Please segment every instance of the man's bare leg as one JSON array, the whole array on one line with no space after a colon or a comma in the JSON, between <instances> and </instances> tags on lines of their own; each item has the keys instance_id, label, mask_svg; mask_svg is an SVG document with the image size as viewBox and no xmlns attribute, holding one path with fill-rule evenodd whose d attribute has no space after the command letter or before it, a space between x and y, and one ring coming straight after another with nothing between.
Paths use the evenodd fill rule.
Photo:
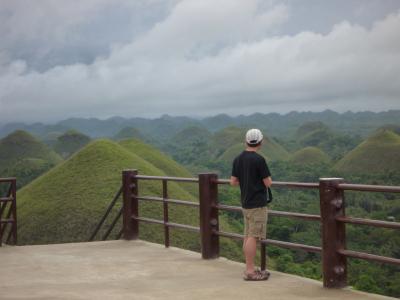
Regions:
<instances>
[{"instance_id":1,"label":"man's bare leg","mask_svg":"<svg viewBox=\"0 0 400 300\"><path fill-rule=\"evenodd\" d=\"M255 270L254 265L254 259L256 255L257 246L257 242L256 238L252 237L246 237L244 240L243 247L246 263L246 272L247 274L254 273Z\"/></svg>"}]
</instances>

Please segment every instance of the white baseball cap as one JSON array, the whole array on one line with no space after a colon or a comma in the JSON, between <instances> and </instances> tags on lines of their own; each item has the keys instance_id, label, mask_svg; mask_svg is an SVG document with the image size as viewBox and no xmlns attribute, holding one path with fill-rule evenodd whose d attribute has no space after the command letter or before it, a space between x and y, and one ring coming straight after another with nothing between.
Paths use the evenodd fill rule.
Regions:
<instances>
[{"instance_id":1,"label":"white baseball cap","mask_svg":"<svg viewBox=\"0 0 400 300\"><path fill-rule=\"evenodd\" d=\"M259 129L251 129L247 131L246 136L246 142L251 145L254 145L260 143L263 139L263 135Z\"/></svg>"}]
</instances>

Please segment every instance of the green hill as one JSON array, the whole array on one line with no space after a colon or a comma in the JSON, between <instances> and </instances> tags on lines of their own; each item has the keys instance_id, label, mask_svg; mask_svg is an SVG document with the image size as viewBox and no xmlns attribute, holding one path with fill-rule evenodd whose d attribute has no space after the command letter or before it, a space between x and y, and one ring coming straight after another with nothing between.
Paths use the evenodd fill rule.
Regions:
<instances>
[{"instance_id":1,"label":"green hill","mask_svg":"<svg viewBox=\"0 0 400 300\"><path fill-rule=\"evenodd\" d=\"M125 127L121 129L114 137L115 140L129 139L132 138L143 140L145 140L143 135L142 134L137 128L129 127Z\"/></svg>"},{"instance_id":2,"label":"green hill","mask_svg":"<svg viewBox=\"0 0 400 300\"><path fill-rule=\"evenodd\" d=\"M379 172L380 173L391 170L396 171L400 169L400 136L389 130L380 130L359 145L345 156L335 165L335 169L341 172L355 174L375 172Z\"/></svg>"},{"instance_id":3,"label":"green hill","mask_svg":"<svg viewBox=\"0 0 400 300\"><path fill-rule=\"evenodd\" d=\"M90 137L75 130L69 130L57 138L57 141L54 146L54 150L63 157L66 158L70 156L74 153L76 152L90 142Z\"/></svg>"},{"instance_id":4,"label":"green hill","mask_svg":"<svg viewBox=\"0 0 400 300\"><path fill-rule=\"evenodd\" d=\"M88 145L69 159L57 166L22 189L18 192L19 230L19 240L21 244L38 244L86 241L111 200L121 184L121 170L129 168L135 168L139 170L140 174L165 176L165 172L121 145L108 140L97 140ZM198 210L170 204L170 221L185 224L198 225ZM199 251L198 235L184 231L172 230L171 238L172 244ZM163 227L156 225L140 224L140 238L157 242L161 242L163 238ZM140 216L162 219L162 206L158 203L140 202ZM161 196L161 183L154 181L140 181L139 185L140 195ZM175 183L169 182L169 197L177 199L196 201L195 197ZM229 255L240 255L240 249L231 242L224 242ZM227 224L222 218L221 225L226 230L230 230ZM122 143L127 147L133 147L134 141ZM134 147L144 149L143 145ZM114 213L120 208L116 206ZM118 229L114 229L114 237ZM117 227L121 229L121 222Z\"/></svg>"},{"instance_id":5,"label":"green hill","mask_svg":"<svg viewBox=\"0 0 400 300\"><path fill-rule=\"evenodd\" d=\"M228 149L233 146L242 143L244 143L245 139L246 129L231 126L220 130L215 133L211 138L211 144L210 142L211 150L215 150L216 156L219 156Z\"/></svg>"},{"instance_id":6,"label":"green hill","mask_svg":"<svg viewBox=\"0 0 400 300\"><path fill-rule=\"evenodd\" d=\"M328 155L321 150L315 147L307 147L302 149L301 149L296 152L291 156L290 161L290 162L301 165L317 164L326 163L326 164L330 163L330 159Z\"/></svg>"},{"instance_id":7,"label":"green hill","mask_svg":"<svg viewBox=\"0 0 400 300\"><path fill-rule=\"evenodd\" d=\"M22 159L29 158L33 158L42 159L50 162L55 164L61 161L60 157L44 144L25 131L18 130L12 133L1 140L0 141L0 164L3 168L11 165L17 162Z\"/></svg>"},{"instance_id":8,"label":"green hill","mask_svg":"<svg viewBox=\"0 0 400 300\"><path fill-rule=\"evenodd\" d=\"M186 166L193 165L200 165L210 159L209 150L208 145L211 137L211 133L206 129L201 127L195 126L190 126L185 128L180 131L169 140L162 148L162 149L168 153L177 161L182 164Z\"/></svg>"},{"instance_id":9,"label":"green hill","mask_svg":"<svg viewBox=\"0 0 400 300\"><path fill-rule=\"evenodd\" d=\"M330 156L331 160L337 161L344 157L344 155L356 147L361 141L359 136L350 135L332 131L331 129L321 122L309 122L304 125L298 129L297 141L300 147L316 147L320 149L325 153Z\"/></svg>"},{"instance_id":10,"label":"green hill","mask_svg":"<svg viewBox=\"0 0 400 300\"><path fill-rule=\"evenodd\" d=\"M321 130L321 129L325 130L329 130L329 128L327 125L320 121L311 121L303 124L298 128L296 132L296 136L297 138L301 138L317 130Z\"/></svg>"},{"instance_id":11,"label":"green hill","mask_svg":"<svg viewBox=\"0 0 400 300\"><path fill-rule=\"evenodd\" d=\"M62 135L63 135L63 132L50 132L41 137L41 141L42 141L48 146L52 148L57 142L58 138Z\"/></svg>"},{"instance_id":12,"label":"green hill","mask_svg":"<svg viewBox=\"0 0 400 300\"><path fill-rule=\"evenodd\" d=\"M303 135L299 138L299 142L302 146L306 147L309 146L313 146L320 147L322 143L323 144L330 140L332 140L335 136L335 134L328 128L324 127L312 131L307 133Z\"/></svg>"},{"instance_id":13,"label":"green hill","mask_svg":"<svg viewBox=\"0 0 400 300\"><path fill-rule=\"evenodd\" d=\"M397 134L400 135L400 125L390 124L386 125L385 125L379 128L377 131L384 130L388 130L392 131Z\"/></svg>"},{"instance_id":14,"label":"green hill","mask_svg":"<svg viewBox=\"0 0 400 300\"><path fill-rule=\"evenodd\" d=\"M265 157L268 161L272 161L287 160L289 157L289 153L280 145L268 137L264 137L263 144L261 148L259 153ZM231 163L235 157L243 151L246 147L244 141L243 143L239 143L232 146L225 151L218 159L222 161Z\"/></svg>"},{"instance_id":15,"label":"green hill","mask_svg":"<svg viewBox=\"0 0 400 300\"><path fill-rule=\"evenodd\" d=\"M18 177L17 185L20 187L42 174L63 160L62 158L44 144L25 131L16 131L1 140L0 141L0 177Z\"/></svg>"},{"instance_id":16,"label":"green hill","mask_svg":"<svg viewBox=\"0 0 400 300\"><path fill-rule=\"evenodd\" d=\"M158 150L152 146L141 141L136 139L126 139L119 142L119 144L132 153L144 159L149 162L157 168L163 171L167 176L180 177L195 177L191 173L171 158L165 154ZM197 193L198 188L191 184L184 184L184 183L180 186L193 194Z\"/></svg>"},{"instance_id":17,"label":"green hill","mask_svg":"<svg viewBox=\"0 0 400 300\"><path fill-rule=\"evenodd\" d=\"M164 172L167 176L184 177L193 177L193 174L192 174L167 155L158 150L152 146L141 141L136 139L126 139L119 142L119 144L131 152L144 159L152 163L156 167Z\"/></svg>"}]
</instances>

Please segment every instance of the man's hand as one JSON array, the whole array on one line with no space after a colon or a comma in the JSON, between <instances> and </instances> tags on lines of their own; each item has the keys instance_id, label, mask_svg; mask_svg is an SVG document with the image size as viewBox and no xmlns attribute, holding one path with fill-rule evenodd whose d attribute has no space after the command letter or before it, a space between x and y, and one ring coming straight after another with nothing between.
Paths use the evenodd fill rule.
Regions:
<instances>
[{"instance_id":1,"label":"man's hand","mask_svg":"<svg viewBox=\"0 0 400 300\"><path fill-rule=\"evenodd\" d=\"M239 185L239 181L237 177L231 176L230 181L230 185L234 186L238 186Z\"/></svg>"},{"instance_id":2,"label":"man's hand","mask_svg":"<svg viewBox=\"0 0 400 300\"><path fill-rule=\"evenodd\" d=\"M271 186L272 184L272 179L271 177L267 177L263 179L264 184L267 188Z\"/></svg>"}]
</instances>

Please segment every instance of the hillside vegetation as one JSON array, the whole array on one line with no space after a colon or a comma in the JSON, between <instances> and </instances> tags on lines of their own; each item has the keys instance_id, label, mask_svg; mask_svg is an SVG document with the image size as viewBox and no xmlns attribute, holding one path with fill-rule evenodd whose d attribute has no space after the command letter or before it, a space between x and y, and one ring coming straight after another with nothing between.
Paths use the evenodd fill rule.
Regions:
<instances>
[{"instance_id":1,"label":"hillside vegetation","mask_svg":"<svg viewBox=\"0 0 400 300\"><path fill-rule=\"evenodd\" d=\"M398 170L400 167L400 136L389 130L380 130L363 142L353 150L351 151L336 164L335 169L341 172L346 173L358 174L376 172L383 172L391 170Z\"/></svg>"},{"instance_id":2,"label":"hillside vegetation","mask_svg":"<svg viewBox=\"0 0 400 300\"><path fill-rule=\"evenodd\" d=\"M324 163L326 164L330 163L330 159L328 155L321 150L315 147L307 147L297 151L291 156L290 161L290 162L301 165L318 164Z\"/></svg>"},{"instance_id":3,"label":"hillside vegetation","mask_svg":"<svg viewBox=\"0 0 400 300\"><path fill-rule=\"evenodd\" d=\"M303 124L296 130L296 137L298 138L302 138L307 135L317 130L322 130L320 129L326 130L330 128L327 125L320 121L311 121Z\"/></svg>"},{"instance_id":4,"label":"hillside vegetation","mask_svg":"<svg viewBox=\"0 0 400 300\"><path fill-rule=\"evenodd\" d=\"M137 155L142 158L143 158L149 162L157 168L163 171L164 174L168 176L183 177L191 178L195 176L167 155L158 150L152 146L141 141L136 139L126 139L119 142L120 145L132 153ZM198 187L191 184L179 184L182 188L188 191L195 196L198 191Z\"/></svg>"},{"instance_id":5,"label":"hillside vegetation","mask_svg":"<svg viewBox=\"0 0 400 300\"><path fill-rule=\"evenodd\" d=\"M10 166L23 159L30 158L42 159L51 163L56 164L62 160L57 154L44 144L25 131L18 130L4 138L5 139L0 140L0 166L3 168Z\"/></svg>"},{"instance_id":6,"label":"hillside vegetation","mask_svg":"<svg viewBox=\"0 0 400 300\"><path fill-rule=\"evenodd\" d=\"M17 183L19 187L29 182L38 176L42 174L63 160L62 158L43 143L38 140L28 133L20 130L9 135L0 141L0 177L17 177L18 179Z\"/></svg>"},{"instance_id":7,"label":"hillside vegetation","mask_svg":"<svg viewBox=\"0 0 400 300\"><path fill-rule=\"evenodd\" d=\"M56 142L54 146L54 150L64 158L66 158L70 156L82 148L91 141L90 137L79 132L75 130L69 130L63 134L58 137Z\"/></svg>"},{"instance_id":8,"label":"hillside vegetation","mask_svg":"<svg viewBox=\"0 0 400 300\"><path fill-rule=\"evenodd\" d=\"M133 138L144 140L144 136L142 134L138 129L131 127L125 127L121 129L114 137L115 140L119 140Z\"/></svg>"}]
</instances>

